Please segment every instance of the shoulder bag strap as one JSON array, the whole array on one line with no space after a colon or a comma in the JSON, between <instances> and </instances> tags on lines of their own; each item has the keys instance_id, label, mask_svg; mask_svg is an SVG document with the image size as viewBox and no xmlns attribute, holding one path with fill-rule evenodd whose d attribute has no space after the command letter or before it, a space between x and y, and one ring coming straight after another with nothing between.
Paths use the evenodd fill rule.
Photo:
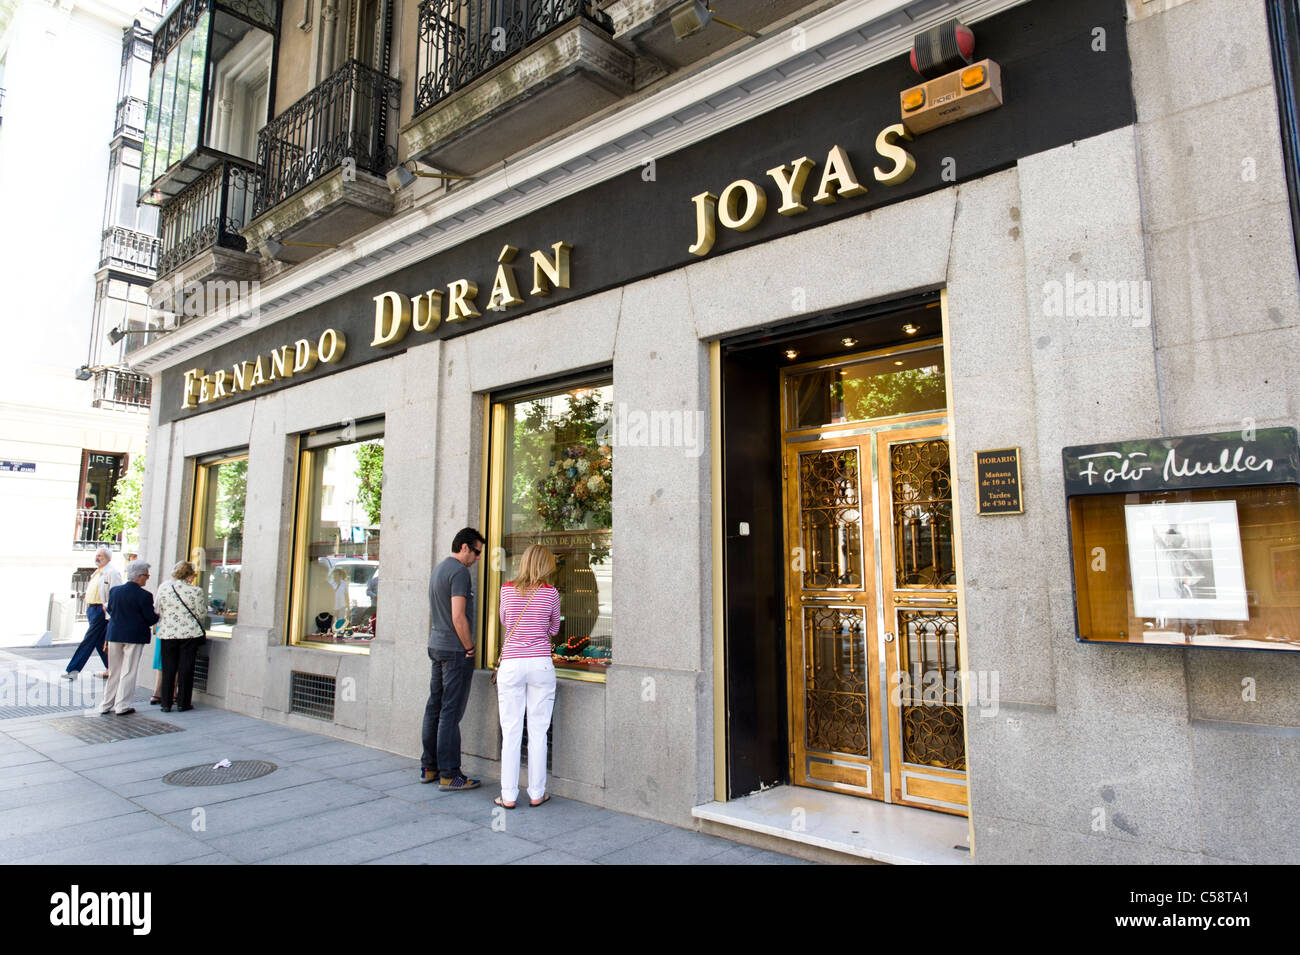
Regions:
<instances>
[{"instance_id":1,"label":"shoulder bag strap","mask_svg":"<svg viewBox=\"0 0 1300 955\"><path fill-rule=\"evenodd\" d=\"M194 620L200 629L200 636L206 639L206 628L192 609L188 607L180 593L174 585L171 589L178 602L182 605Z\"/></svg>"},{"instance_id":2,"label":"shoulder bag strap","mask_svg":"<svg viewBox=\"0 0 1300 955\"><path fill-rule=\"evenodd\" d=\"M496 672L500 667L505 645L507 644L512 634L541 588L540 585L529 597L524 606L514 621L508 629L506 635L503 639L499 648L495 667L491 682L495 684L496 676Z\"/></svg>"}]
</instances>

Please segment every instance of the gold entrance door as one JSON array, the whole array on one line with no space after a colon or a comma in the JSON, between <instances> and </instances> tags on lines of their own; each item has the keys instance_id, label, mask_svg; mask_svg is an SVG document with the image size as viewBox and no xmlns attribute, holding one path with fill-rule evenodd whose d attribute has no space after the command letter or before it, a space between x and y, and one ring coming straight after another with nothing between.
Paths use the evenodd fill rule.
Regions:
<instances>
[{"instance_id":1,"label":"gold entrance door","mask_svg":"<svg viewBox=\"0 0 1300 955\"><path fill-rule=\"evenodd\" d=\"M884 786L879 697L880 678L875 599L877 593L872 512L871 435L787 444L784 458L787 536L792 548L788 570L787 620L790 690L791 779L798 784L883 798Z\"/></svg>"},{"instance_id":2,"label":"gold entrance door","mask_svg":"<svg viewBox=\"0 0 1300 955\"><path fill-rule=\"evenodd\" d=\"M957 602L952 478L948 439L942 424L880 432L876 438L880 480L882 608L890 703L887 709L889 722L891 795L894 802L965 814L967 806L966 762L960 657L961 629Z\"/></svg>"}]
</instances>

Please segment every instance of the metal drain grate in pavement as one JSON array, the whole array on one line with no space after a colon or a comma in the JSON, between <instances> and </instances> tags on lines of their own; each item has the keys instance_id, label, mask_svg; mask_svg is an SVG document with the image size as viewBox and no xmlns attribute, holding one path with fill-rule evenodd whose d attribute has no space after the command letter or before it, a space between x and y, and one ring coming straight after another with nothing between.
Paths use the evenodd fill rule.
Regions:
<instances>
[{"instance_id":1,"label":"metal drain grate in pavement","mask_svg":"<svg viewBox=\"0 0 1300 955\"><path fill-rule=\"evenodd\" d=\"M167 722L146 717L138 713L122 716L115 715L101 716L97 715L68 717L48 720L43 724L88 743L105 743L128 739L140 738L184 731L184 728Z\"/></svg>"},{"instance_id":2,"label":"metal drain grate in pavement","mask_svg":"<svg viewBox=\"0 0 1300 955\"><path fill-rule=\"evenodd\" d=\"M16 706L0 705L0 720L4 720L36 716L83 711L86 707L82 705L48 705Z\"/></svg>"},{"instance_id":3,"label":"metal drain grate in pavement","mask_svg":"<svg viewBox=\"0 0 1300 955\"><path fill-rule=\"evenodd\" d=\"M276 764L267 761L255 760L238 760L232 762L229 767L219 769L207 764L189 767L171 772L164 776L162 781L170 785L195 787L220 785L251 780L269 774L277 769Z\"/></svg>"}]
</instances>

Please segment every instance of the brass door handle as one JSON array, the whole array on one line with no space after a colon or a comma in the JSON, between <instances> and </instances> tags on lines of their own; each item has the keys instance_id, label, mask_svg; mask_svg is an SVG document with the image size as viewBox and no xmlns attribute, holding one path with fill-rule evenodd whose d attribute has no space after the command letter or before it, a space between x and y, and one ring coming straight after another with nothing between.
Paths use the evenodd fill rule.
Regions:
<instances>
[{"instance_id":1,"label":"brass door handle","mask_svg":"<svg viewBox=\"0 0 1300 955\"><path fill-rule=\"evenodd\" d=\"M956 595L945 596L903 595L895 594L893 600L895 604L931 605L954 606L958 605Z\"/></svg>"}]
</instances>

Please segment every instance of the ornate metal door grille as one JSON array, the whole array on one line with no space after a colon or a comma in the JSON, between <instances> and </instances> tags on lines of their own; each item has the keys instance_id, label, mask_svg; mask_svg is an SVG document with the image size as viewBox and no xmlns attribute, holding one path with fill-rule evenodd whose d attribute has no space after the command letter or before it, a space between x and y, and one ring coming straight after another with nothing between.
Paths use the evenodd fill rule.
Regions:
<instances>
[{"instance_id":1,"label":"ornate metal door grille","mask_svg":"<svg viewBox=\"0 0 1300 955\"><path fill-rule=\"evenodd\" d=\"M863 612L857 609L837 608L805 608L804 615L806 664L805 682L806 744L809 749L829 753L846 753L871 757L868 714L869 705Z\"/></svg>"},{"instance_id":2,"label":"ornate metal door grille","mask_svg":"<svg viewBox=\"0 0 1300 955\"><path fill-rule=\"evenodd\" d=\"M896 587L944 587L954 585L956 578L952 547L952 492L947 439L897 444L890 449L891 464Z\"/></svg>"},{"instance_id":3,"label":"ornate metal door grille","mask_svg":"<svg viewBox=\"0 0 1300 955\"><path fill-rule=\"evenodd\" d=\"M899 609L897 613L899 633L904 635L903 650L907 656L900 663L900 686L903 756L905 762L961 770L966 768L960 677L958 617L954 611L919 609Z\"/></svg>"},{"instance_id":4,"label":"ornate metal door grille","mask_svg":"<svg viewBox=\"0 0 1300 955\"><path fill-rule=\"evenodd\" d=\"M862 586L861 537L860 451L854 448L840 450L811 452L800 454L800 497L805 563L803 587L808 590Z\"/></svg>"}]
</instances>

